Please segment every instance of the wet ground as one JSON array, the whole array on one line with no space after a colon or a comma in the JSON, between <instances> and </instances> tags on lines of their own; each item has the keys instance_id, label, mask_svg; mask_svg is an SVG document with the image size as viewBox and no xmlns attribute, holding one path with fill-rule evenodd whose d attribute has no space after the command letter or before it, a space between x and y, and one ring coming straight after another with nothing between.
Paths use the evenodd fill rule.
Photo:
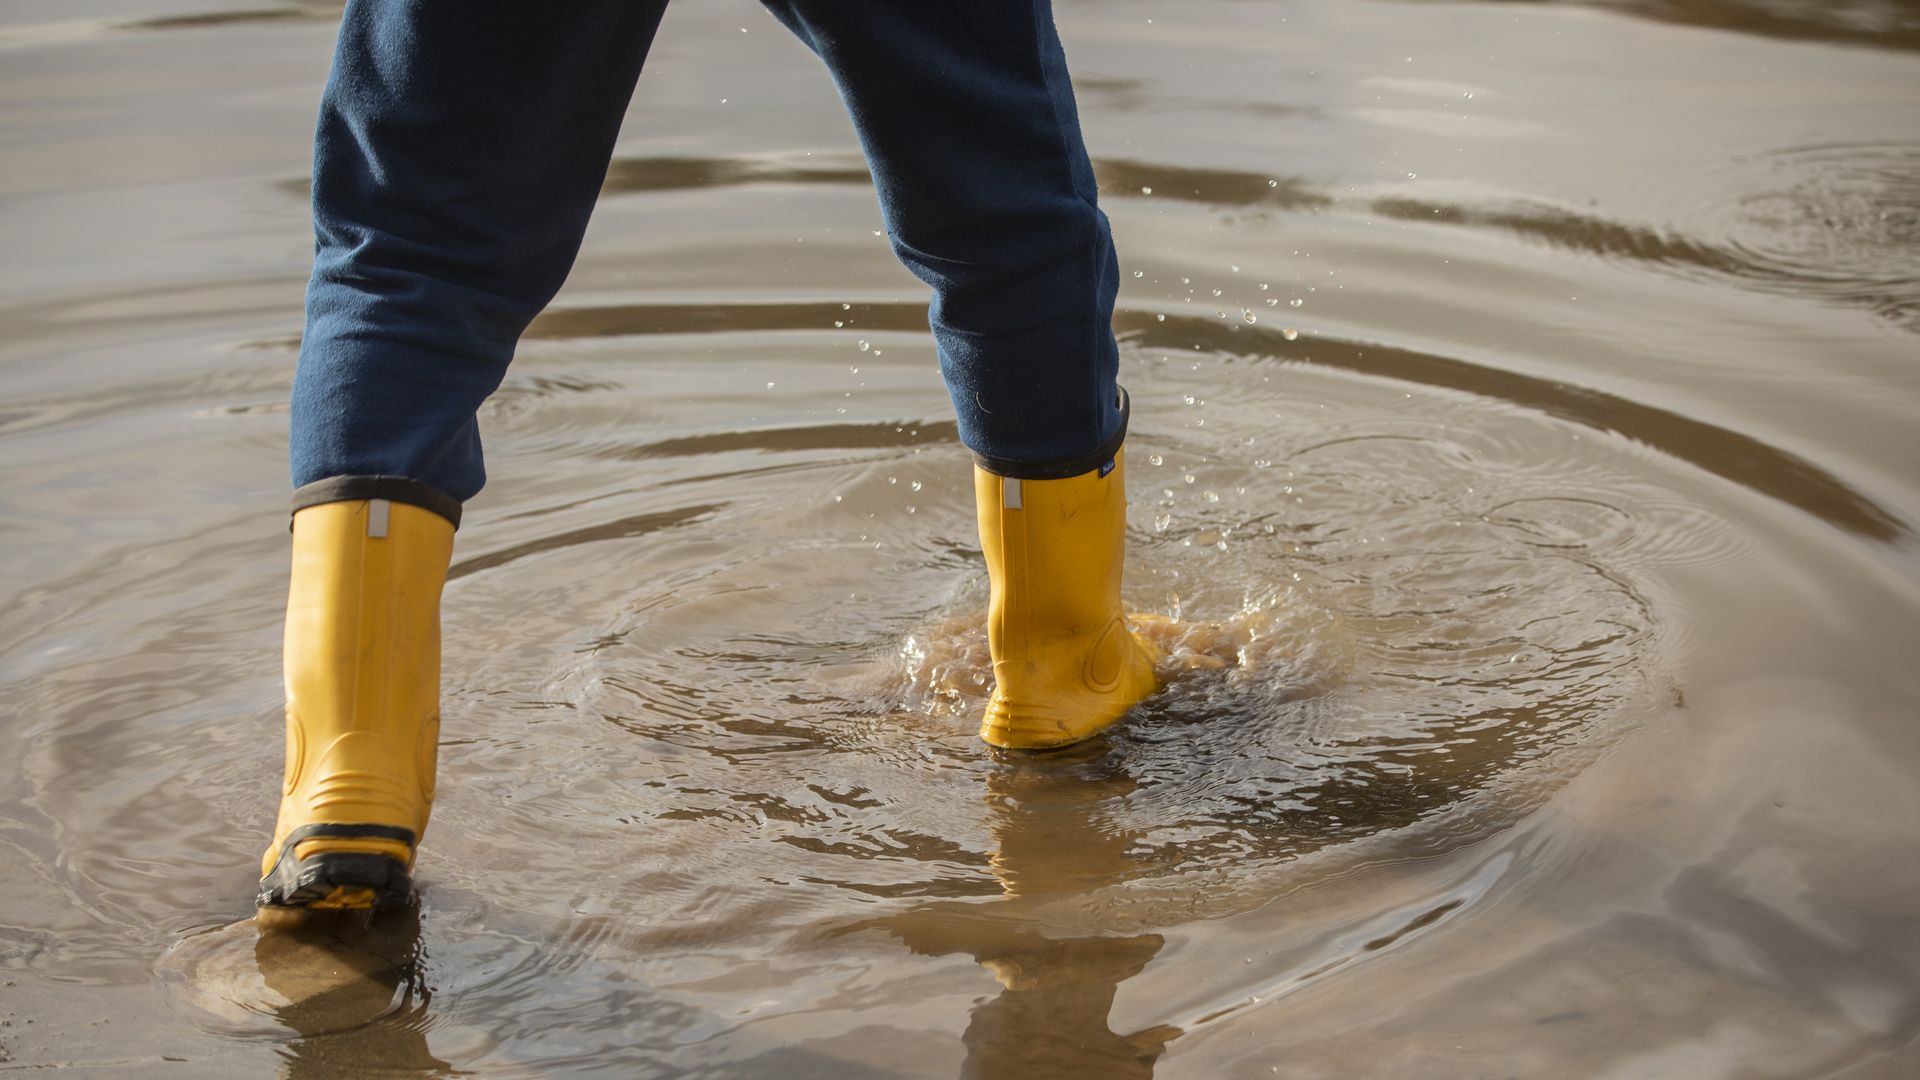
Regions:
<instances>
[{"instance_id":1,"label":"wet ground","mask_svg":"<svg viewBox=\"0 0 1920 1080\"><path fill-rule=\"evenodd\" d=\"M681 3L668 15L578 269L485 416L494 482L469 508L448 593L441 795L422 857L417 914L260 937L247 905L276 798L287 398L308 254L306 146L337 7L21 0L0 13L0 760L0 1068L133 1076L1270 1077L1895 1077L1920 1072L1920 122L1920 6L1905 0L1625 0L1587 4L1404 2L1062 2L1059 14L1124 267L1119 326L1133 407L1130 602L1181 620L1172 685L1108 738L1043 760L995 757L973 738L985 674L968 466L936 375L920 287L891 261L849 129L816 62L750 2Z\"/></svg>"}]
</instances>

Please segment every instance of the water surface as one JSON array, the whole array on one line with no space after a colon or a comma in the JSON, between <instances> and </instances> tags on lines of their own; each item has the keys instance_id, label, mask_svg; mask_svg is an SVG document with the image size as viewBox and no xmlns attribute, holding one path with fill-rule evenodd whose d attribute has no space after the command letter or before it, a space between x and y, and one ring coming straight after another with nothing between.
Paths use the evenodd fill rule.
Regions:
<instances>
[{"instance_id":1,"label":"water surface","mask_svg":"<svg viewBox=\"0 0 1920 1080\"><path fill-rule=\"evenodd\" d=\"M970 477L934 367L921 288L891 261L852 136L816 63L752 3L681 3L669 13L577 270L484 415L493 483L468 509L448 590L441 795L422 855L419 911L262 938L247 904L277 792L286 399L306 278L306 144L337 7L32 0L0 16L0 538L6 565L0 632L0 912L0 1071L75 1066L88 1075L909 1077L1900 1076L1920 1068L1920 673L1920 434L1920 7L1910 3L1061 2L1059 13L1124 270L1118 325L1133 409L1129 602L1170 622L1171 685L1108 737L1045 759L995 756L973 738L986 680Z\"/></svg>"}]
</instances>

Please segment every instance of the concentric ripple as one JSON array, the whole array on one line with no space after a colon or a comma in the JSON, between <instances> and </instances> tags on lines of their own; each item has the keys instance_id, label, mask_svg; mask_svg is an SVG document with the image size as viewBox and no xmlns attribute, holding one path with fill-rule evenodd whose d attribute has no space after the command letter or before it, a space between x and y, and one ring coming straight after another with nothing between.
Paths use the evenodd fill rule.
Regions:
<instances>
[{"instance_id":1,"label":"concentric ripple","mask_svg":"<svg viewBox=\"0 0 1920 1080\"><path fill-rule=\"evenodd\" d=\"M1632 412L1560 415L1519 402L1349 370L1249 353L1157 353L1150 336L1133 338L1129 601L1168 652L1166 687L1112 733L1066 752L1035 757L991 754L974 738L989 672L968 463L942 420L855 423L770 417L765 427L622 438L621 412L676 353L643 334L606 360L571 350L558 365L533 357L498 417L534 464L550 455L575 470L564 499L520 501L467 541L449 585L443 795L423 861L429 902L488 905L490 922L524 929L441 948L490 950L530 936L551 943L513 961L515 983L550 988L566 966L606 952L628 964L858 928L876 902L902 911L888 933L967 937L965 905L1014 898L1081 898L1048 918L1108 934L1233 913L1264 902L1301 857L1371 859L1445 850L1483 838L1525 814L1674 693L1659 665L1661 566L1719 551L1714 516L1697 510L1699 474L1666 472L1633 441L1594 427ZM224 1030L282 1017L246 957L221 962L217 934L179 949L188 1013ZM833 352L787 358L783 377L818 385L840 362ZM462 1002L485 999L497 979L461 961ZM597 913L607 934L588 946L550 942ZM868 370L881 393L906 363ZM1442 358L1407 359L1416 371L1451 372Z\"/></svg>"},{"instance_id":2,"label":"concentric ripple","mask_svg":"<svg viewBox=\"0 0 1920 1080\"><path fill-rule=\"evenodd\" d=\"M490 1016L489 1046L547 1047L543 1061L623 1061L612 1028L501 1027L523 1001L632 1013L656 1042L733 1029L726 1011L757 986L757 1018L810 1007L863 956L830 943L875 929L927 953L969 952L1016 994L1090 962L1135 972L1160 949L1159 928L1248 910L1270 898L1303 856L1363 861L1442 851L1485 838L1524 815L1673 693L1658 663L1659 587L1644 555L1674 525L1639 508L1684 498L1686 485L1574 423L1470 396L1265 359L1134 356L1129 600L1168 651L1165 688L1111 734L1056 755L995 755L973 737L988 679L967 459L955 448L843 425L653 440L645 451L588 459L659 470L652 483L508 514L461 559L448 595L443 795L422 864L435 961L400 943L322 942L345 959L304 976L298 940L266 963L248 925L183 938L161 969L179 1010L212 1031L314 1038L361 1022L410 1055L459 1041L464 1016ZM744 948L800 951L758 975L725 958ZM1048 945L1030 921L1042 909L1048 926L1103 936ZM1210 402L1225 366L1248 393Z\"/></svg>"},{"instance_id":3,"label":"concentric ripple","mask_svg":"<svg viewBox=\"0 0 1920 1080\"><path fill-rule=\"evenodd\" d=\"M108 1075L887 1077L1416 1076L1860 1073L1916 1045L1911 836L1915 514L1911 427L1917 181L1913 0L1600 0L1579 4L1058 4L1096 173L1120 250L1123 377L1134 399L1127 602L1168 651L1164 688L1106 736L1053 755L1000 755L975 737L988 671L970 475L928 335L924 290L892 258L861 151L817 62L761 11L674 4L566 290L532 328L484 417L491 483L469 507L445 597L441 793L418 861L419 909L263 938L247 906L278 794L287 398L311 253L307 139L339 3L181 0L117 15L38 0L4 17L9 251L0 297L6 604L1 605L0 1068Z\"/></svg>"},{"instance_id":4,"label":"concentric ripple","mask_svg":"<svg viewBox=\"0 0 1920 1080\"><path fill-rule=\"evenodd\" d=\"M1589 451L1584 467L1530 468L1573 435L1552 422L1491 412L1468 420L1450 403L1401 397L1393 414L1372 412L1369 389L1317 380L1290 389L1316 402L1313 428L1281 422L1282 439L1251 437L1274 400L1194 401L1173 415L1188 418L1177 437L1152 422L1133 461L1138 530L1131 574L1139 607L1174 619L1144 627L1171 649L1167 688L1101 750L1081 752L1077 767L1125 774L1129 788L1103 811L1104 827L1132 837L1125 878L1218 871L1252 890L1268 867L1327 846L1446 817L1434 840L1454 843L1489 825L1476 811L1501 802L1503 784L1528 770L1571 770L1661 699L1662 677L1648 659L1658 620L1630 571L1637 534L1660 532L1632 509L1645 484ZM977 590L956 602L961 614L904 646L910 700L962 724L978 715L988 680ZM1183 364L1155 368L1154 391L1166 394Z\"/></svg>"},{"instance_id":5,"label":"concentric ripple","mask_svg":"<svg viewBox=\"0 0 1920 1080\"><path fill-rule=\"evenodd\" d=\"M1824 145L1772 152L1763 163L1779 178L1775 189L1746 195L1732 208L1739 227L1732 244L1753 262L1803 286L1838 300L1859 304L1909 328L1920 328L1920 272L1916 272L1915 252L1920 243L1920 144L1884 143Z\"/></svg>"}]
</instances>

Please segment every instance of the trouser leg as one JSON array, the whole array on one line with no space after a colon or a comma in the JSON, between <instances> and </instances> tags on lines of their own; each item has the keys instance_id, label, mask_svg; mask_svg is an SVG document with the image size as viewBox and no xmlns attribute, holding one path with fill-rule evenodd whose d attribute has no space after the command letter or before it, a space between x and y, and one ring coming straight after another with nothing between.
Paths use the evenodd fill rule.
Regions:
<instances>
[{"instance_id":1,"label":"trouser leg","mask_svg":"<svg viewBox=\"0 0 1920 1080\"><path fill-rule=\"evenodd\" d=\"M576 255L639 71L666 0L571 0L563 5L490 0L352 0L347 6L317 128L313 188L316 253L292 406L291 466L297 505L351 498L392 498L451 514L485 482L476 410L500 383L521 332L559 289Z\"/></svg>"},{"instance_id":2,"label":"trouser leg","mask_svg":"<svg viewBox=\"0 0 1920 1080\"><path fill-rule=\"evenodd\" d=\"M1082 141L1064 56L1046 0L764 0L771 11L827 62L852 117L869 162L895 251L908 269L933 288L930 322L964 442L995 474L1036 479L1075 475L1107 462L1125 432L1125 405L1116 388L1117 353L1110 322L1119 276L1107 221L1097 207L1094 175Z\"/></svg>"},{"instance_id":3,"label":"trouser leg","mask_svg":"<svg viewBox=\"0 0 1920 1080\"><path fill-rule=\"evenodd\" d=\"M1131 630L1120 598L1126 517L1122 455L1127 406L1116 385L1117 351L1110 325L1118 274L1107 222L1101 213L1048 0L765 0L769 7L828 63L859 131L897 255L935 291L929 317L964 442L976 453L976 507L990 586L987 626L995 685L983 715L981 737L999 747L1034 750L1076 743L1104 730L1155 689L1158 650Z\"/></svg>"}]
</instances>

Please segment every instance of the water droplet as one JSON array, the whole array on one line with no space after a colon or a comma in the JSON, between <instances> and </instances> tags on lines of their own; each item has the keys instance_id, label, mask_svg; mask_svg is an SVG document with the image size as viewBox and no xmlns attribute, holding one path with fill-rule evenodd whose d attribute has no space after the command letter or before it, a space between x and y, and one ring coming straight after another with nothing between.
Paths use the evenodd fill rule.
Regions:
<instances>
[{"instance_id":1,"label":"water droplet","mask_svg":"<svg viewBox=\"0 0 1920 1080\"><path fill-rule=\"evenodd\" d=\"M1279 302L1278 297L1270 297L1265 302L1267 306L1272 307L1277 306Z\"/></svg>"},{"instance_id":2,"label":"water droplet","mask_svg":"<svg viewBox=\"0 0 1920 1080\"><path fill-rule=\"evenodd\" d=\"M1191 485L1196 482L1196 478L1194 474L1184 474L1182 478L1184 483Z\"/></svg>"},{"instance_id":3,"label":"water droplet","mask_svg":"<svg viewBox=\"0 0 1920 1080\"><path fill-rule=\"evenodd\" d=\"M1278 179L1268 179L1268 186L1271 188L1277 188L1278 184Z\"/></svg>"},{"instance_id":4,"label":"water droplet","mask_svg":"<svg viewBox=\"0 0 1920 1080\"><path fill-rule=\"evenodd\" d=\"M1212 290L1212 296L1218 297L1222 295L1222 290L1218 289Z\"/></svg>"},{"instance_id":5,"label":"water droplet","mask_svg":"<svg viewBox=\"0 0 1920 1080\"><path fill-rule=\"evenodd\" d=\"M1184 402L1189 405L1195 405L1197 400L1196 395L1188 394L1183 397Z\"/></svg>"},{"instance_id":6,"label":"water droplet","mask_svg":"<svg viewBox=\"0 0 1920 1080\"><path fill-rule=\"evenodd\" d=\"M851 310L851 303L842 303L841 307L844 310Z\"/></svg>"},{"instance_id":7,"label":"water droplet","mask_svg":"<svg viewBox=\"0 0 1920 1080\"><path fill-rule=\"evenodd\" d=\"M1297 340L1299 333L1295 328L1289 327L1282 330L1282 335L1286 341L1291 341Z\"/></svg>"},{"instance_id":8,"label":"water droplet","mask_svg":"<svg viewBox=\"0 0 1920 1080\"><path fill-rule=\"evenodd\" d=\"M1270 283L1261 282L1258 286L1261 291L1266 291L1270 289Z\"/></svg>"},{"instance_id":9,"label":"water droplet","mask_svg":"<svg viewBox=\"0 0 1920 1080\"><path fill-rule=\"evenodd\" d=\"M1302 307L1304 303L1304 300L1300 298L1295 298L1289 301L1290 306L1296 308Z\"/></svg>"},{"instance_id":10,"label":"water droplet","mask_svg":"<svg viewBox=\"0 0 1920 1080\"><path fill-rule=\"evenodd\" d=\"M1166 318L1165 314L1156 314L1155 318L1157 322L1164 322Z\"/></svg>"},{"instance_id":11,"label":"water droplet","mask_svg":"<svg viewBox=\"0 0 1920 1080\"><path fill-rule=\"evenodd\" d=\"M1155 516L1153 523L1154 528L1156 532L1163 532L1168 528L1171 523L1172 517L1169 512L1161 512Z\"/></svg>"},{"instance_id":12,"label":"water droplet","mask_svg":"<svg viewBox=\"0 0 1920 1080\"><path fill-rule=\"evenodd\" d=\"M1151 195L1153 191L1152 186L1142 186L1140 190L1142 195Z\"/></svg>"},{"instance_id":13,"label":"water droplet","mask_svg":"<svg viewBox=\"0 0 1920 1080\"><path fill-rule=\"evenodd\" d=\"M1208 490L1203 495L1204 499L1209 503L1216 503L1220 502L1220 496L1216 491Z\"/></svg>"},{"instance_id":14,"label":"water droplet","mask_svg":"<svg viewBox=\"0 0 1920 1080\"><path fill-rule=\"evenodd\" d=\"M887 481L889 485L897 485L898 481L898 477L890 476Z\"/></svg>"},{"instance_id":15,"label":"water droplet","mask_svg":"<svg viewBox=\"0 0 1920 1080\"><path fill-rule=\"evenodd\" d=\"M843 320L835 320L833 325L837 328L842 328L845 324Z\"/></svg>"},{"instance_id":16,"label":"water droplet","mask_svg":"<svg viewBox=\"0 0 1920 1080\"><path fill-rule=\"evenodd\" d=\"M858 366L850 366L850 373L857 374L860 370Z\"/></svg>"},{"instance_id":17,"label":"water droplet","mask_svg":"<svg viewBox=\"0 0 1920 1080\"><path fill-rule=\"evenodd\" d=\"M1148 456L1149 463L1154 466L1160 466L1164 464L1164 459L1162 455L1155 453Z\"/></svg>"},{"instance_id":18,"label":"water droplet","mask_svg":"<svg viewBox=\"0 0 1920 1080\"><path fill-rule=\"evenodd\" d=\"M1144 271L1135 270L1132 276L1137 279L1144 277Z\"/></svg>"},{"instance_id":19,"label":"water droplet","mask_svg":"<svg viewBox=\"0 0 1920 1080\"><path fill-rule=\"evenodd\" d=\"M865 352L870 351L871 345L869 341L865 340L861 340L857 343L859 350Z\"/></svg>"},{"instance_id":20,"label":"water droplet","mask_svg":"<svg viewBox=\"0 0 1920 1080\"><path fill-rule=\"evenodd\" d=\"M1253 324L1257 323L1257 317L1255 313L1250 310L1243 309L1242 316L1245 323L1249 324Z\"/></svg>"},{"instance_id":21,"label":"water droplet","mask_svg":"<svg viewBox=\"0 0 1920 1080\"><path fill-rule=\"evenodd\" d=\"M1242 268L1238 265L1230 265L1231 272L1235 273L1239 273Z\"/></svg>"},{"instance_id":22,"label":"water droplet","mask_svg":"<svg viewBox=\"0 0 1920 1080\"><path fill-rule=\"evenodd\" d=\"M917 508L913 506L908 506L905 511L909 514L913 514L917 512Z\"/></svg>"},{"instance_id":23,"label":"water droplet","mask_svg":"<svg viewBox=\"0 0 1920 1080\"><path fill-rule=\"evenodd\" d=\"M1267 459L1254 459L1253 464L1256 468L1263 469L1270 467L1272 463Z\"/></svg>"},{"instance_id":24,"label":"water droplet","mask_svg":"<svg viewBox=\"0 0 1920 1080\"><path fill-rule=\"evenodd\" d=\"M923 489L923 482L917 480L910 482L910 490L917 492Z\"/></svg>"},{"instance_id":25,"label":"water droplet","mask_svg":"<svg viewBox=\"0 0 1920 1080\"><path fill-rule=\"evenodd\" d=\"M768 381L766 384L766 388L771 389L775 387L776 383L773 381Z\"/></svg>"}]
</instances>

